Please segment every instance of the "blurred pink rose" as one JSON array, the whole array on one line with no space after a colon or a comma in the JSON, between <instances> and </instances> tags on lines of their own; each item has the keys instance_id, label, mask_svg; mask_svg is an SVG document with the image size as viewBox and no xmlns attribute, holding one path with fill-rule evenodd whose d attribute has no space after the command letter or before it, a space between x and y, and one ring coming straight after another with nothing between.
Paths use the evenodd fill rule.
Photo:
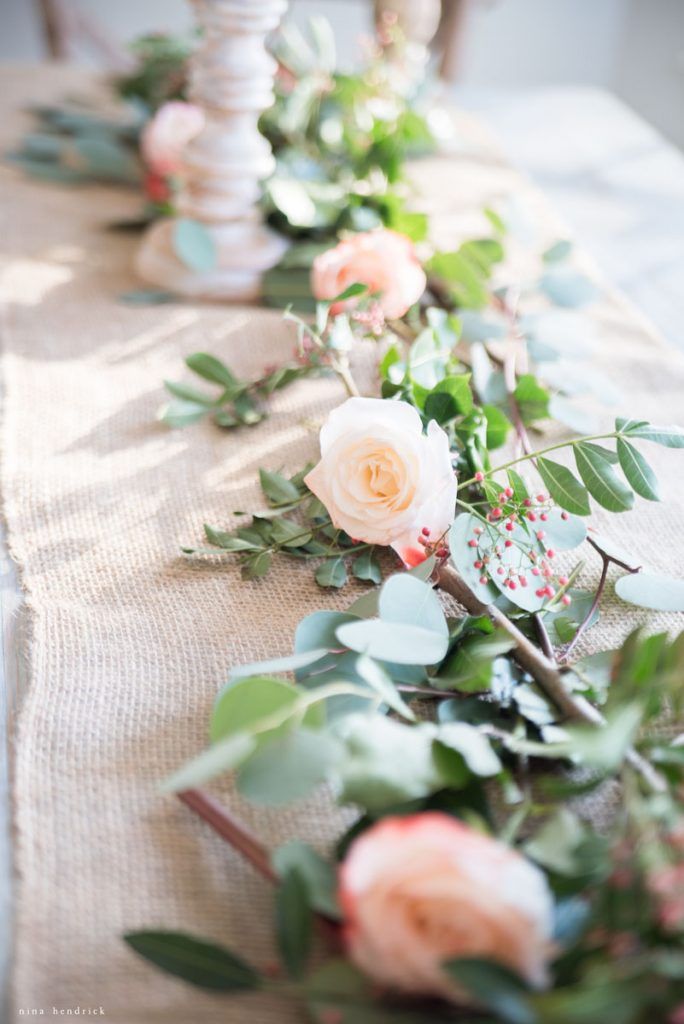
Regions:
<instances>
[{"instance_id":1,"label":"blurred pink rose","mask_svg":"<svg viewBox=\"0 0 684 1024\"><path fill-rule=\"evenodd\" d=\"M380 229L355 235L316 257L313 264L311 280L313 294L318 299L331 299L345 291L349 286L358 283L367 285L371 294L377 297L385 317L389 319L399 318L421 297L426 285L426 276L417 258L413 244L406 236L390 230ZM336 303L332 308L333 313L339 312L346 306L354 305L354 299L344 303Z\"/></svg>"},{"instance_id":2,"label":"blurred pink rose","mask_svg":"<svg viewBox=\"0 0 684 1024\"><path fill-rule=\"evenodd\" d=\"M514 850L442 813L428 812L411 816L385 818L362 834L351 846L340 872L340 899L345 921L345 937L350 958L361 970L376 981L391 988L426 995L439 995L459 1003L458 987L448 979L440 966L447 960L462 957L479 957L496 961L518 972L537 988L548 984L547 963L550 956L553 912L552 901L543 873Z\"/></svg>"},{"instance_id":3,"label":"blurred pink rose","mask_svg":"<svg viewBox=\"0 0 684 1024\"><path fill-rule=\"evenodd\" d=\"M158 175L166 177L179 172L184 148L203 128L205 121L203 110L193 104L181 101L169 101L160 107L143 129L141 140L142 155L149 168Z\"/></svg>"},{"instance_id":4,"label":"blurred pink rose","mask_svg":"<svg viewBox=\"0 0 684 1024\"><path fill-rule=\"evenodd\" d=\"M438 424L432 421L424 435L420 415L407 403L371 398L350 398L331 412L320 433L321 459L305 478L305 483L325 506L335 526L344 530L351 537L368 543L392 546L407 565L417 565L435 547L441 555L441 539L455 518L456 476L452 468L448 437Z\"/></svg>"}]
</instances>

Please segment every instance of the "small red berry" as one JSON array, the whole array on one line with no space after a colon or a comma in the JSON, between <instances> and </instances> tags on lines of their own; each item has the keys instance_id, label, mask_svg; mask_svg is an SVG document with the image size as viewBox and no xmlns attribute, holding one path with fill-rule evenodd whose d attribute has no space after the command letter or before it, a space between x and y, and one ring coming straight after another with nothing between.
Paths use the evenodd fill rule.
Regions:
<instances>
[{"instance_id":1,"label":"small red berry","mask_svg":"<svg viewBox=\"0 0 684 1024\"><path fill-rule=\"evenodd\" d=\"M539 568L535 566L536 567L533 567L531 571L534 576L539 576L540 572Z\"/></svg>"},{"instance_id":2,"label":"small red berry","mask_svg":"<svg viewBox=\"0 0 684 1024\"><path fill-rule=\"evenodd\" d=\"M506 498L512 498L514 494L514 492L512 488L511 487L507 487L504 492Z\"/></svg>"},{"instance_id":3,"label":"small red berry","mask_svg":"<svg viewBox=\"0 0 684 1024\"><path fill-rule=\"evenodd\" d=\"M482 585L486 585L488 582L488 581L487 577L483 576L481 576L479 581Z\"/></svg>"},{"instance_id":4,"label":"small red berry","mask_svg":"<svg viewBox=\"0 0 684 1024\"><path fill-rule=\"evenodd\" d=\"M483 566L483 562L480 560L478 560L473 563L475 569L481 569Z\"/></svg>"},{"instance_id":5,"label":"small red berry","mask_svg":"<svg viewBox=\"0 0 684 1024\"><path fill-rule=\"evenodd\" d=\"M501 576L504 575L505 571L502 566L497 569L497 574Z\"/></svg>"},{"instance_id":6,"label":"small red berry","mask_svg":"<svg viewBox=\"0 0 684 1024\"><path fill-rule=\"evenodd\" d=\"M548 550L547 548L546 554L549 559L553 559L554 558L556 553L554 549L549 548Z\"/></svg>"},{"instance_id":7,"label":"small red berry","mask_svg":"<svg viewBox=\"0 0 684 1024\"><path fill-rule=\"evenodd\" d=\"M569 513L565 511L561 511L561 518L566 522L569 518Z\"/></svg>"},{"instance_id":8,"label":"small red berry","mask_svg":"<svg viewBox=\"0 0 684 1024\"><path fill-rule=\"evenodd\" d=\"M425 537L429 537L431 530L427 527L423 527L421 531L421 532Z\"/></svg>"},{"instance_id":9,"label":"small red berry","mask_svg":"<svg viewBox=\"0 0 684 1024\"><path fill-rule=\"evenodd\" d=\"M535 591L535 595L539 598L546 596L546 592L545 588L540 588Z\"/></svg>"},{"instance_id":10,"label":"small red berry","mask_svg":"<svg viewBox=\"0 0 684 1024\"><path fill-rule=\"evenodd\" d=\"M510 590L515 590L517 587L515 581L509 579L508 586Z\"/></svg>"},{"instance_id":11,"label":"small red berry","mask_svg":"<svg viewBox=\"0 0 684 1024\"><path fill-rule=\"evenodd\" d=\"M504 546L509 549L512 545L513 547L513 541L509 539L508 538L505 542Z\"/></svg>"},{"instance_id":12,"label":"small red berry","mask_svg":"<svg viewBox=\"0 0 684 1024\"><path fill-rule=\"evenodd\" d=\"M515 528L515 527L513 523L509 521L509 522L506 523L505 528L508 532L512 532Z\"/></svg>"},{"instance_id":13,"label":"small red berry","mask_svg":"<svg viewBox=\"0 0 684 1024\"><path fill-rule=\"evenodd\" d=\"M536 496L536 498L537 502L542 503L546 501L546 495L542 493Z\"/></svg>"},{"instance_id":14,"label":"small red berry","mask_svg":"<svg viewBox=\"0 0 684 1024\"><path fill-rule=\"evenodd\" d=\"M436 553L439 558L444 558L448 556L449 552L448 548L442 546L438 549Z\"/></svg>"},{"instance_id":15,"label":"small red berry","mask_svg":"<svg viewBox=\"0 0 684 1024\"><path fill-rule=\"evenodd\" d=\"M534 522L536 521L536 517L535 513L531 512L527 512L527 518L530 522Z\"/></svg>"},{"instance_id":16,"label":"small red berry","mask_svg":"<svg viewBox=\"0 0 684 1024\"><path fill-rule=\"evenodd\" d=\"M545 522L548 520L548 514L544 512L540 514L540 519Z\"/></svg>"},{"instance_id":17,"label":"small red berry","mask_svg":"<svg viewBox=\"0 0 684 1024\"><path fill-rule=\"evenodd\" d=\"M502 515L502 510L501 508L497 506L492 509L491 514L492 518L497 519L501 517Z\"/></svg>"},{"instance_id":18,"label":"small red berry","mask_svg":"<svg viewBox=\"0 0 684 1024\"><path fill-rule=\"evenodd\" d=\"M570 605L572 600L571 596L567 594L565 594L562 598L562 602L566 607Z\"/></svg>"},{"instance_id":19,"label":"small red berry","mask_svg":"<svg viewBox=\"0 0 684 1024\"><path fill-rule=\"evenodd\" d=\"M484 475L482 472L478 471L477 473L476 471L474 478L476 482L482 482L484 479Z\"/></svg>"},{"instance_id":20,"label":"small red berry","mask_svg":"<svg viewBox=\"0 0 684 1024\"><path fill-rule=\"evenodd\" d=\"M530 508L533 504L531 499L530 498L526 498L525 500L524 498L523 504L525 507Z\"/></svg>"},{"instance_id":21,"label":"small red berry","mask_svg":"<svg viewBox=\"0 0 684 1024\"><path fill-rule=\"evenodd\" d=\"M545 532L542 530L540 530L536 532L536 536L537 540L541 541L543 540L545 536Z\"/></svg>"},{"instance_id":22,"label":"small red berry","mask_svg":"<svg viewBox=\"0 0 684 1024\"><path fill-rule=\"evenodd\" d=\"M521 586L524 588L528 586L528 581L526 577L524 576L519 576L519 581Z\"/></svg>"},{"instance_id":23,"label":"small red berry","mask_svg":"<svg viewBox=\"0 0 684 1024\"><path fill-rule=\"evenodd\" d=\"M561 586L564 586L568 584L569 580L567 576L563 575L558 577L558 581Z\"/></svg>"},{"instance_id":24,"label":"small red berry","mask_svg":"<svg viewBox=\"0 0 684 1024\"><path fill-rule=\"evenodd\" d=\"M471 548L477 548L478 544L477 540L472 539L468 542L468 546Z\"/></svg>"},{"instance_id":25,"label":"small red berry","mask_svg":"<svg viewBox=\"0 0 684 1024\"><path fill-rule=\"evenodd\" d=\"M545 588L545 591L549 598L553 598L555 594L555 592L554 588L549 585Z\"/></svg>"}]
</instances>

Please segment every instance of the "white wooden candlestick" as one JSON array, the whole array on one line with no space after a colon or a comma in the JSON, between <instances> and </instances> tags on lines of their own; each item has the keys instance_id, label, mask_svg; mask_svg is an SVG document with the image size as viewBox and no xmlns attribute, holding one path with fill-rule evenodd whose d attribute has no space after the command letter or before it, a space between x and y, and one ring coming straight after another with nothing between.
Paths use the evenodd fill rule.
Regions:
<instances>
[{"instance_id":1,"label":"white wooden candlestick","mask_svg":"<svg viewBox=\"0 0 684 1024\"><path fill-rule=\"evenodd\" d=\"M277 263L287 247L288 242L265 226L259 208L260 182L272 172L275 163L270 146L257 129L258 115L273 102L272 87L276 64L265 48L265 37L278 23L287 6L287 0L192 0L204 36L191 63L189 97L205 111L206 126L184 151L181 189L177 201L177 216L201 222L213 238L217 259L213 269L199 271L189 268L178 257L173 246L174 217L159 221L147 231L137 257L137 271L146 281L186 296L239 301L258 297L262 273Z\"/></svg>"}]
</instances>

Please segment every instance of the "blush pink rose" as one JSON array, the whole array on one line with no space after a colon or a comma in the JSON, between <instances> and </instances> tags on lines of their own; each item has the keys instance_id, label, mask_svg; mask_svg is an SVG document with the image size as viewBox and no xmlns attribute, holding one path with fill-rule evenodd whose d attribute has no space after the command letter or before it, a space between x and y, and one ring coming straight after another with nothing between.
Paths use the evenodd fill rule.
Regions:
<instances>
[{"instance_id":1,"label":"blush pink rose","mask_svg":"<svg viewBox=\"0 0 684 1024\"><path fill-rule=\"evenodd\" d=\"M458 1003L464 999L442 969L443 962L460 957L479 957L499 962L524 976L532 986L542 988L548 983L547 966L550 957L553 914L552 899L543 873L517 852L442 813L430 812L404 817L388 817L370 828L354 841L340 870L340 901L344 916L346 945L351 959L364 973L388 988L424 995L438 995Z\"/></svg>"},{"instance_id":2,"label":"blush pink rose","mask_svg":"<svg viewBox=\"0 0 684 1024\"><path fill-rule=\"evenodd\" d=\"M417 565L435 545L440 549L441 538L453 522L456 496L456 476L452 467L447 434L433 420L424 435L420 416L413 407L403 402L366 398L350 398L331 412L320 433L321 459L305 478L305 483L325 506L335 526L344 530L351 537L367 543L393 547L407 565Z\"/></svg>"},{"instance_id":3,"label":"blush pink rose","mask_svg":"<svg viewBox=\"0 0 684 1024\"><path fill-rule=\"evenodd\" d=\"M205 121L203 110L193 104L181 101L169 101L160 107L143 129L141 140L141 151L146 164L155 174L165 177L176 174L180 171L183 152L186 146L203 128Z\"/></svg>"},{"instance_id":4,"label":"blush pink rose","mask_svg":"<svg viewBox=\"0 0 684 1024\"><path fill-rule=\"evenodd\" d=\"M387 229L380 229L369 232L360 233L340 242L337 246L317 256L312 266L311 285L314 296L320 300L332 299L354 284L367 284L370 293L377 297L385 317L389 319L400 318L421 297L426 285L426 276L418 260L412 241L402 234ZM334 304L331 311L335 314L355 304L352 298L346 302Z\"/></svg>"}]
</instances>

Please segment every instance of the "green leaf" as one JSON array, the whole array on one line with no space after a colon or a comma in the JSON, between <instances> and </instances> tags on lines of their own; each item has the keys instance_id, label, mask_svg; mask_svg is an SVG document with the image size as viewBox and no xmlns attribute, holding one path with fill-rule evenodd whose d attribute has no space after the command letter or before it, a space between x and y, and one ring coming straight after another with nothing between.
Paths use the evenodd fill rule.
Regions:
<instances>
[{"instance_id":1,"label":"green leaf","mask_svg":"<svg viewBox=\"0 0 684 1024\"><path fill-rule=\"evenodd\" d=\"M281 959L291 977L300 978L304 970L311 950L313 918L305 882L297 869L291 869L284 875L276 893L276 933Z\"/></svg>"},{"instance_id":2,"label":"green leaf","mask_svg":"<svg viewBox=\"0 0 684 1024\"><path fill-rule=\"evenodd\" d=\"M298 840L291 840L276 848L272 856L272 865L279 877L283 878L290 872L295 870L305 883L309 902L315 910L334 920L340 919L340 910L337 898L337 874L334 866L309 845Z\"/></svg>"},{"instance_id":3,"label":"green leaf","mask_svg":"<svg viewBox=\"0 0 684 1024\"><path fill-rule=\"evenodd\" d=\"M415 715L402 698L393 681L383 667L375 661L363 654L356 662L356 670L365 683L381 697L383 702L387 704L390 708L402 717L410 721L415 721Z\"/></svg>"},{"instance_id":4,"label":"green leaf","mask_svg":"<svg viewBox=\"0 0 684 1024\"><path fill-rule=\"evenodd\" d=\"M332 559L328 559L320 565L315 574L315 579L319 586L324 587L341 588L347 581L348 577L345 563L343 558L340 557Z\"/></svg>"},{"instance_id":5,"label":"green leaf","mask_svg":"<svg viewBox=\"0 0 684 1024\"><path fill-rule=\"evenodd\" d=\"M546 458L539 457L537 461L537 468L553 500L564 509L576 515L589 515L591 511L588 498L587 492L567 467Z\"/></svg>"},{"instance_id":6,"label":"green leaf","mask_svg":"<svg viewBox=\"0 0 684 1024\"><path fill-rule=\"evenodd\" d=\"M174 397L178 398L209 407L214 405L215 401L213 397L189 385L182 383L165 380L164 386Z\"/></svg>"},{"instance_id":7,"label":"green leaf","mask_svg":"<svg viewBox=\"0 0 684 1024\"><path fill-rule=\"evenodd\" d=\"M244 679L248 677L263 676L267 673L297 671L312 664L316 663L326 656L328 649L323 647L299 652L279 658L271 659L238 666L230 671L230 680ZM281 681L269 679L270 682Z\"/></svg>"},{"instance_id":8,"label":"green leaf","mask_svg":"<svg viewBox=\"0 0 684 1024\"><path fill-rule=\"evenodd\" d=\"M539 864L546 868L563 875L573 875L577 870L577 860L575 852L584 838L584 830L575 814L562 807L545 821L524 847L525 853Z\"/></svg>"},{"instance_id":9,"label":"green leaf","mask_svg":"<svg viewBox=\"0 0 684 1024\"><path fill-rule=\"evenodd\" d=\"M287 548L296 548L304 546L310 542L312 538L311 532L306 530L301 524L295 521L284 518L274 518L271 535L274 542Z\"/></svg>"},{"instance_id":10,"label":"green leaf","mask_svg":"<svg viewBox=\"0 0 684 1024\"><path fill-rule=\"evenodd\" d=\"M609 463L592 449L578 443L573 448L576 464L581 477L587 488L597 502L609 511L614 512L626 511L632 508L634 503L634 495L630 488L619 479Z\"/></svg>"},{"instance_id":11,"label":"green leaf","mask_svg":"<svg viewBox=\"0 0 684 1024\"><path fill-rule=\"evenodd\" d=\"M540 287L556 305L569 308L576 308L594 301L598 295L598 289L588 277L568 267L560 266L548 270L542 277L540 281Z\"/></svg>"},{"instance_id":12,"label":"green leaf","mask_svg":"<svg viewBox=\"0 0 684 1024\"><path fill-rule=\"evenodd\" d=\"M260 551L248 557L242 565L242 575L244 579L249 580L261 578L267 574L271 566L272 560L272 556L270 552L266 551Z\"/></svg>"},{"instance_id":13,"label":"green leaf","mask_svg":"<svg viewBox=\"0 0 684 1024\"><path fill-rule=\"evenodd\" d=\"M488 449L493 450L504 445L512 425L504 413L498 407L491 405L484 405L482 410L487 420L487 426L486 443Z\"/></svg>"},{"instance_id":14,"label":"green leaf","mask_svg":"<svg viewBox=\"0 0 684 1024\"><path fill-rule=\"evenodd\" d=\"M501 762L493 750L487 737L475 727L465 722L450 722L441 725L438 730L436 739L445 746L461 755L470 771L476 775L486 777L496 775L502 768Z\"/></svg>"},{"instance_id":15,"label":"green leaf","mask_svg":"<svg viewBox=\"0 0 684 1024\"><path fill-rule=\"evenodd\" d=\"M563 239L557 241L544 252L542 257L545 263L551 263L562 262L568 258L572 250L572 244L569 240Z\"/></svg>"},{"instance_id":16,"label":"green leaf","mask_svg":"<svg viewBox=\"0 0 684 1024\"><path fill-rule=\"evenodd\" d=\"M289 708L295 709L300 694L294 685L286 680L250 673L250 669L266 671L276 662L263 662L259 665L243 667L247 675L238 675L236 681L232 682L220 692L215 703L210 722L210 740L214 743L235 734L250 732L252 728L271 715ZM304 656L309 664L325 655L325 650L297 656L299 664ZM310 708L307 717L314 711L314 719L321 714L319 708ZM272 736L272 730L260 736ZM291 659L286 659L292 668Z\"/></svg>"},{"instance_id":17,"label":"green leaf","mask_svg":"<svg viewBox=\"0 0 684 1024\"><path fill-rule=\"evenodd\" d=\"M532 374L522 374L519 379L514 392L514 397L524 423L529 426L537 420L549 418L550 392L540 384Z\"/></svg>"},{"instance_id":18,"label":"green leaf","mask_svg":"<svg viewBox=\"0 0 684 1024\"><path fill-rule=\"evenodd\" d=\"M288 504L299 499L300 493L296 485L279 473L260 468L259 474L261 489L271 505L279 505Z\"/></svg>"},{"instance_id":19,"label":"green leaf","mask_svg":"<svg viewBox=\"0 0 684 1024\"><path fill-rule=\"evenodd\" d=\"M336 740L327 732L300 729L278 737L260 748L244 763L238 777L238 787L241 794L255 803L268 806L278 806L304 798L326 779L329 771L339 760L342 751Z\"/></svg>"},{"instance_id":20,"label":"green leaf","mask_svg":"<svg viewBox=\"0 0 684 1024\"><path fill-rule=\"evenodd\" d=\"M204 272L214 269L217 264L217 252L215 243L213 238L204 224L187 218L179 218L173 223L172 238L174 250L181 262L191 269L198 272Z\"/></svg>"},{"instance_id":21,"label":"green leaf","mask_svg":"<svg viewBox=\"0 0 684 1024\"><path fill-rule=\"evenodd\" d=\"M440 669L438 679L441 686L465 692L476 692L487 689L491 682L495 659L511 650L515 643L503 630L497 630L489 635L481 635L475 634L465 637Z\"/></svg>"},{"instance_id":22,"label":"green leaf","mask_svg":"<svg viewBox=\"0 0 684 1024\"><path fill-rule=\"evenodd\" d=\"M444 424L458 416L468 414L472 409L474 404L470 384L470 373L450 376L438 382L428 395L425 402L424 412L427 419L436 421L440 424Z\"/></svg>"},{"instance_id":23,"label":"green leaf","mask_svg":"<svg viewBox=\"0 0 684 1024\"><path fill-rule=\"evenodd\" d=\"M669 448L684 448L684 428L678 425L656 426L646 423L638 423L629 427L631 421L617 420L617 428L631 437L652 442Z\"/></svg>"},{"instance_id":24,"label":"green leaf","mask_svg":"<svg viewBox=\"0 0 684 1024\"><path fill-rule=\"evenodd\" d=\"M617 451L621 467L626 478L636 493L647 500L660 501L657 478L646 460L634 446L619 436L617 442Z\"/></svg>"},{"instance_id":25,"label":"green leaf","mask_svg":"<svg viewBox=\"0 0 684 1024\"><path fill-rule=\"evenodd\" d=\"M225 550L235 552L253 550L259 550L257 545L250 541L239 537L231 533L213 528L207 524L204 524L204 530L208 541L213 544Z\"/></svg>"},{"instance_id":26,"label":"green leaf","mask_svg":"<svg viewBox=\"0 0 684 1024\"><path fill-rule=\"evenodd\" d=\"M118 295L118 301L128 305L138 306L151 305L159 305L177 301L178 296L171 292L159 289L136 289Z\"/></svg>"},{"instance_id":27,"label":"green leaf","mask_svg":"<svg viewBox=\"0 0 684 1024\"><path fill-rule=\"evenodd\" d=\"M159 419L168 426L174 428L181 428L197 422L207 414L207 405L199 402L179 399L163 405L159 411Z\"/></svg>"},{"instance_id":28,"label":"green leaf","mask_svg":"<svg viewBox=\"0 0 684 1024\"><path fill-rule=\"evenodd\" d=\"M181 792L201 785L218 775L231 771L248 758L256 748L256 741L252 737L241 732L215 743L181 768L162 784L162 792Z\"/></svg>"},{"instance_id":29,"label":"green leaf","mask_svg":"<svg viewBox=\"0 0 684 1024\"><path fill-rule=\"evenodd\" d=\"M469 513L461 513L456 518L450 529L449 536L449 544L452 560L460 575L479 600L486 604L491 603L498 597L497 588L490 582L481 583L482 569L476 569L473 564L477 559L476 551L469 546L470 540L474 539L474 529L481 527L481 521Z\"/></svg>"},{"instance_id":30,"label":"green leaf","mask_svg":"<svg viewBox=\"0 0 684 1024\"><path fill-rule=\"evenodd\" d=\"M224 948L182 933L167 931L141 931L126 934L123 939L139 955L163 970L201 988L224 991L253 990L261 987L262 979L256 970Z\"/></svg>"},{"instance_id":31,"label":"green leaf","mask_svg":"<svg viewBox=\"0 0 684 1024\"><path fill-rule=\"evenodd\" d=\"M626 575L617 580L615 587L615 593L623 600L631 604L650 609L662 611L679 612L684 611L684 580L670 578L649 573L639 572Z\"/></svg>"},{"instance_id":32,"label":"green leaf","mask_svg":"<svg viewBox=\"0 0 684 1024\"><path fill-rule=\"evenodd\" d=\"M379 598L379 617L388 622L418 626L444 637L448 637L448 627L443 609L435 591L429 584L406 573L397 573L390 577L383 586Z\"/></svg>"},{"instance_id":33,"label":"green leaf","mask_svg":"<svg viewBox=\"0 0 684 1024\"><path fill-rule=\"evenodd\" d=\"M441 661L446 653L448 645L448 636L422 627L398 622L390 622L377 619L368 619L346 624L338 628L337 635L340 642L350 649L379 660L412 665L430 665Z\"/></svg>"},{"instance_id":34,"label":"green leaf","mask_svg":"<svg viewBox=\"0 0 684 1024\"><path fill-rule=\"evenodd\" d=\"M526 998L529 990L524 980L510 969L502 964L479 958L461 958L447 962L444 966L446 972L457 984L463 988L480 1004L497 1014L497 1019L510 1024L537 1024L538 1019Z\"/></svg>"},{"instance_id":35,"label":"green leaf","mask_svg":"<svg viewBox=\"0 0 684 1024\"><path fill-rule=\"evenodd\" d=\"M207 353L197 352L187 357L185 361L188 368L201 377L228 389L233 389L239 382L227 366L215 357Z\"/></svg>"},{"instance_id":36,"label":"green leaf","mask_svg":"<svg viewBox=\"0 0 684 1024\"><path fill-rule=\"evenodd\" d=\"M361 553L352 563L352 573L354 577L360 580L379 584L382 580L382 571L379 563L375 555L373 547Z\"/></svg>"}]
</instances>

